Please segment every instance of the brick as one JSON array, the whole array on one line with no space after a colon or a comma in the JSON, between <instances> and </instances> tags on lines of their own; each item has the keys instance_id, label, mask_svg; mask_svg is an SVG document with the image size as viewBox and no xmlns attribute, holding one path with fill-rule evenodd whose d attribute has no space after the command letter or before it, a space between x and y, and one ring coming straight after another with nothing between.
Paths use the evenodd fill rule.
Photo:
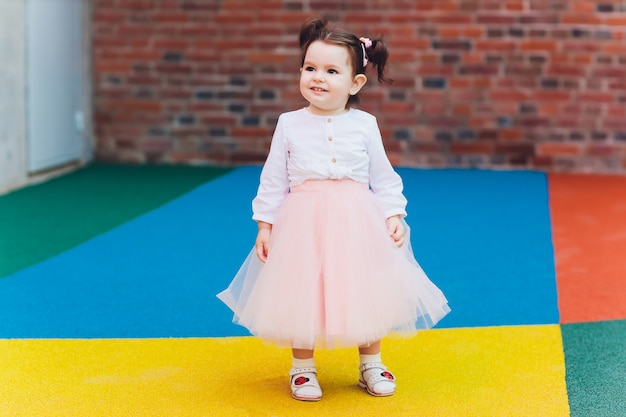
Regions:
<instances>
[{"instance_id":1,"label":"brick","mask_svg":"<svg viewBox=\"0 0 626 417\"><path fill-rule=\"evenodd\" d=\"M162 74L192 74L192 66L188 64L177 64L165 63L161 63L154 66L157 73Z\"/></svg>"},{"instance_id":2,"label":"brick","mask_svg":"<svg viewBox=\"0 0 626 417\"><path fill-rule=\"evenodd\" d=\"M509 128L507 129L500 129L499 134L500 134L500 138L504 141L509 141L513 142L522 140L523 134L521 130L517 128Z\"/></svg>"},{"instance_id":3,"label":"brick","mask_svg":"<svg viewBox=\"0 0 626 417\"><path fill-rule=\"evenodd\" d=\"M149 37L154 34L154 29L151 25L139 24L123 24L117 28L116 32L118 36L123 37Z\"/></svg>"},{"instance_id":4,"label":"brick","mask_svg":"<svg viewBox=\"0 0 626 417\"><path fill-rule=\"evenodd\" d=\"M533 41L524 41L520 42L519 47L520 51L538 51L555 52L557 49L557 43L553 41L539 41L535 40Z\"/></svg>"},{"instance_id":5,"label":"brick","mask_svg":"<svg viewBox=\"0 0 626 417\"><path fill-rule=\"evenodd\" d=\"M571 98L571 94L567 92L549 91L536 91L531 94L532 99L539 101L567 101Z\"/></svg>"},{"instance_id":6,"label":"brick","mask_svg":"<svg viewBox=\"0 0 626 417\"><path fill-rule=\"evenodd\" d=\"M549 76L568 76L581 77L585 75L585 68L580 66L566 65L553 65L548 67L545 74Z\"/></svg>"},{"instance_id":7,"label":"brick","mask_svg":"<svg viewBox=\"0 0 626 417\"><path fill-rule=\"evenodd\" d=\"M101 10L101 9L94 12L93 19L96 24L101 23L106 24L122 22L126 20L126 15L123 11L107 10Z\"/></svg>"},{"instance_id":8,"label":"brick","mask_svg":"<svg viewBox=\"0 0 626 417\"><path fill-rule=\"evenodd\" d=\"M423 88L425 88L442 89L446 87L447 82L445 78L424 78L422 82L423 84Z\"/></svg>"},{"instance_id":9,"label":"brick","mask_svg":"<svg viewBox=\"0 0 626 417\"><path fill-rule=\"evenodd\" d=\"M495 90L488 93L489 100L500 101L508 101L521 102L526 100L529 98L529 94L525 91L519 90Z\"/></svg>"},{"instance_id":10,"label":"brick","mask_svg":"<svg viewBox=\"0 0 626 417\"><path fill-rule=\"evenodd\" d=\"M525 10L526 8L525 2L521 0L516 0L514 1L506 1L505 6L504 5L505 10L515 12L520 12Z\"/></svg>"},{"instance_id":11,"label":"brick","mask_svg":"<svg viewBox=\"0 0 626 417\"><path fill-rule=\"evenodd\" d=\"M626 107L622 106L613 105L609 105L606 111L607 116L611 118L617 118L621 117L626 118Z\"/></svg>"},{"instance_id":12,"label":"brick","mask_svg":"<svg viewBox=\"0 0 626 417\"><path fill-rule=\"evenodd\" d=\"M528 117L519 117L516 123L519 127L531 128L546 127L551 125L551 118L542 117L530 116Z\"/></svg>"},{"instance_id":13,"label":"brick","mask_svg":"<svg viewBox=\"0 0 626 417\"><path fill-rule=\"evenodd\" d=\"M214 37L218 35L218 29L214 26L197 25L194 23L190 23L179 29L179 33L181 37L192 38L190 39L199 38L205 38Z\"/></svg>"},{"instance_id":14,"label":"brick","mask_svg":"<svg viewBox=\"0 0 626 417\"><path fill-rule=\"evenodd\" d=\"M421 12L430 11L434 10L436 6L436 2L434 1L414 1L416 2L412 2L414 9L419 11Z\"/></svg>"},{"instance_id":15,"label":"brick","mask_svg":"<svg viewBox=\"0 0 626 417\"><path fill-rule=\"evenodd\" d=\"M162 105L159 101L143 100L126 100L119 103L122 109L131 111L135 110L140 111L154 112L158 112L162 110Z\"/></svg>"},{"instance_id":16,"label":"brick","mask_svg":"<svg viewBox=\"0 0 626 417\"><path fill-rule=\"evenodd\" d=\"M185 23L189 20L189 16L185 13L168 12L166 13L157 12L152 14L152 21L156 23Z\"/></svg>"},{"instance_id":17,"label":"brick","mask_svg":"<svg viewBox=\"0 0 626 417\"><path fill-rule=\"evenodd\" d=\"M231 135L234 137L251 137L255 138L262 137L271 137L273 129L261 127L233 127L231 130Z\"/></svg>"},{"instance_id":18,"label":"brick","mask_svg":"<svg viewBox=\"0 0 626 417\"><path fill-rule=\"evenodd\" d=\"M578 92L576 95L576 99L582 102L611 103L615 102L613 94L606 92L608 93L596 92L598 93L590 92Z\"/></svg>"},{"instance_id":19,"label":"brick","mask_svg":"<svg viewBox=\"0 0 626 417\"><path fill-rule=\"evenodd\" d=\"M457 116L467 116L472 114L472 107L470 104L460 103L461 104L457 104L453 105L452 109L452 113Z\"/></svg>"},{"instance_id":20,"label":"brick","mask_svg":"<svg viewBox=\"0 0 626 417\"><path fill-rule=\"evenodd\" d=\"M100 74L105 73L109 74L114 73L120 73L125 74L131 72L132 66L130 62L123 61L101 60L96 60L94 66L94 70L96 74Z\"/></svg>"},{"instance_id":21,"label":"brick","mask_svg":"<svg viewBox=\"0 0 626 417\"><path fill-rule=\"evenodd\" d=\"M227 52L231 53L238 52L242 55L246 55L246 51L255 50L254 45L254 41L251 39L242 39L231 38L227 39L217 39L213 41L211 47L216 49L222 52L222 53ZM262 55L262 52L254 52L254 54Z\"/></svg>"},{"instance_id":22,"label":"brick","mask_svg":"<svg viewBox=\"0 0 626 417\"><path fill-rule=\"evenodd\" d=\"M103 48L121 48L127 46L127 40L119 38L107 36L101 36L94 39L93 44L94 48L98 49Z\"/></svg>"},{"instance_id":23,"label":"brick","mask_svg":"<svg viewBox=\"0 0 626 417\"><path fill-rule=\"evenodd\" d=\"M497 140L499 136L499 132L497 130L489 129L483 129L478 132L478 140L483 141L495 141Z\"/></svg>"},{"instance_id":24,"label":"brick","mask_svg":"<svg viewBox=\"0 0 626 417\"><path fill-rule=\"evenodd\" d=\"M507 14L489 14L479 13L476 18L476 23L488 25L512 25L516 23L515 17Z\"/></svg>"},{"instance_id":25,"label":"brick","mask_svg":"<svg viewBox=\"0 0 626 417\"><path fill-rule=\"evenodd\" d=\"M456 27L452 27L442 26L439 30L439 38L444 39L457 39L461 37L461 32L460 28Z\"/></svg>"},{"instance_id":26,"label":"brick","mask_svg":"<svg viewBox=\"0 0 626 417\"><path fill-rule=\"evenodd\" d=\"M216 2L194 1L188 0L184 0L179 6L181 10L198 12L201 11L218 11L218 6ZM265 2L268 3L270 2Z\"/></svg>"},{"instance_id":27,"label":"brick","mask_svg":"<svg viewBox=\"0 0 626 417\"><path fill-rule=\"evenodd\" d=\"M458 2L456 1L447 1L443 0L441 1L437 1L436 4L436 9L443 12L454 12L458 10Z\"/></svg>"},{"instance_id":28,"label":"brick","mask_svg":"<svg viewBox=\"0 0 626 417\"><path fill-rule=\"evenodd\" d=\"M577 65L587 66L593 63L593 55L586 55L574 54L572 58L572 62Z\"/></svg>"},{"instance_id":29,"label":"brick","mask_svg":"<svg viewBox=\"0 0 626 417\"><path fill-rule=\"evenodd\" d=\"M602 19L598 18L595 14L575 13L566 13L561 16L560 21L562 24L573 25L598 25L602 24Z\"/></svg>"},{"instance_id":30,"label":"brick","mask_svg":"<svg viewBox=\"0 0 626 417\"><path fill-rule=\"evenodd\" d=\"M421 110L421 114L427 116L437 116L445 112L446 110L446 104L442 102L439 103L435 102L433 103L428 103L428 105L425 105Z\"/></svg>"},{"instance_id":31,"label":"brick","mask_svg":"<svg viewBox=\"0 0 626 417\"><path fill-rule=\"evenodd\" d=\"M534 145L530 144L499 144L495 146L495 152L501 154L514 154L521 155L530 156L534 155L535 151Z\"/></svg>"},{"instance_id":32,"label":"brick","mask_svg":"<svg viewBox=\"0 0 626 417\"><path fill-rule=\"evenodd\" d=\"M469 88L472 85L471 80L465 77L450 77L452 78L448 78L448 84L450 89L460 90Z\"/></svg>"},{"instance_id":33,"label":"brick","mask_svg":"<svg viewBox=\"0 0 626 417\"><path fill-rule=\"evenodd\" d=\"M588 1L573 1L571 5L570 6L570 11L577 13L590 14L595 12L595 6L592 2Z\"/></svg>"},{"instance_id":34,"label":"brick","mask_svg":"<svg viewBox=\"0 0 626 417\"><path fill-rule=\"evenodd\" d=\"M395 11L393 11L386 16L388 20L392 25L413 24L420 23L424 23L427 21L427 17L422 14L418 14L411 11L407 12L403 11L399 13ZM412 33L415 33L415 28L413 26Z\"/></svg>"},{"instance_id":35,"label":"brick","mask_svg":"<svg viewBox=\"0 0 626 417\"><path fill-rule=\"evenodd\" d=\"M491 87L492 82L491 78L483 77L474 77L473 82L472 84L474 88L481 89L486 89Z\"/></svg>"},{"instance_id":36,"label":"brick","mask_svg":"<svg viewBox=\"0 0 626 417\"><path fill-rule=\"evenodd\" d=\"M538 116L545 117L554 117L559 116L562 112L566 112L558 103L549 102L545 103L539 103L536 113ZM576 113L580 114L580 110Z\"/></svg>"},{"instance_id":37,"label":"brick","mask_svg":"<svg viewBox=\"0 0 626 417\"><path fill-rule=\"evenodd\" d=\"M602 127L607 129L623 131L622 130L626 131L626 121L624 118L620 117L615 118L613 117L608 117L601 123L601 127Z\"/></svg>"},{"instance_id":38,"label":"brick","mask_svg":"<svg viewBox=\"0 0 626 417\"><path fill-rule=\"evenodd\" d=\"M602 45L602 52L609 54L613 54L617 55L622 54L626 54L626 43L622 42L608 42Z\"/></svg>"},{"instance_id":39,"label":"brick","mask_svg":"<svg viewBox=\"0 0 626 417\"><path fill-rule=\"evenodd\" d=\"M581 154L580 146L561 144L541 143L537 145L537 152L538 156L576 156Z\"/></svg>"},{"instance_id":40,"label":"brick","mask_svg":"<svg viewBox=\"0 0 626 417\"><path fill-rule=\"evenodd\" d=\"M463 37L471 39L483 38L485 32L485 28L481 26L466 26L461 29L463 30L462 31Z\"/></svg>"},{"instance_id":41,"label":"brick","mask_svg":"<svg viewBox=\"0 0 626 417\"><path fill-rule=\"evenodd\" d=\"M564 50L572 52L585 52L592 53L601 51L601 46L598 42L594 41L568 41L570 42L565 42L563 46Z\"/></svg>"},{"instance_id":42,"label":"brick","mask_svg":"<svg viewBox=\"0 0 626 417\"><path fill-rule=\"evenodd\" d=\"M450 76L454 74L454 68L447 66L430 65L432 66L418 66L416 69L416 73L423 76Z\"/></svg>"},{"instance_id":43,"label":"brick","mask_svg":"<svg viewBox=\"0 0 626 417\"><path fill-rule=\"evenodd\" d=\"M597 156L601 156L605 157L615 155L623 155L623 148L619 146L613 145L589 144L584 150L584 154L587 155Z\"/></svg>"},{"instance_id":44,"label":"brick","mask_svg":"<svg viewBox=\"0 0 626 417\"><path fill-rule=\"evenodd\" d=\"M156 39L154 42L154 48L162 50L183 50L187 48L189 44L189 41L184 39Z\"/></svg>"},{"instance_id":45,"label":"brick","mask_svg":"<svg viewBox=\"0 0 626 417\"><path fill-rule=\"evenodd\" d=\"M450 152L453 154L490 154L493 150L493 145L486 143L461 143L457 142L450 145Z\"/></svg>"},{"instance_id":46,"label":"brick","mask_svg":"<svg viewBox=\"0 0 626 417\"><path fill-rule=\"evenodd\" d=\"M612 26L619 27L623 28L626 24L626 16L610 16L612 17L608 17L604 18L604 23L608 26Z\"/></svg>"},{"instance_id":47,"label":"brick","mask_svg":"<svg viewBox=\"0 0 626 417\"><path fill-rule=\"evenodd\" d=\"M257 53L250 53L248 56L249 61L252 63L266 63L279 64L289 62L289 60L293 60L291 54L282 52L261 52Z\"/></svg>"},{"instance_id":48,"label":"brick","mask_svg":"<svg viewBox=\"0 0 626 417\"><path fill-rule=\"evenodd\" d=\"M464 40L434 40L431 45L433 49L438 50L456 50L467 51L472 49L472 43L468 41Z\"/></svg>"},{"instance_id":49,"label":"brick","mask_svg":"<svg viewBox=\"0 0 626 417\"><path fill-rule=\"evenodd\" d=\"M464 65L459 69L460 74L467 75L494 75L498 74L499 70L497 66L489 65Z\"/></svg>"},{"instance_id":50,"label":"brick","mask_svg":"<svg viewBox=\"0 0 626 417\"><path fill-rule=\"evenodd\" d=\"M591 72L592 77L597 78L617 78L622 81L626 83L626 68L620 67L597 67Z\"/></svg>"},{"instance_id":51,"label":"brick","mask_svg":"<svg viewBox=\"0 0 626 417\"><path fill-rule=\"evenodd\" d=\"M515 43L511 41L477 41L475 44L475 51L490 51L509 52L515 50Z\"/></svg>"},{"instance_id":52,"label":"brick","mask_svg":"<svg viewBox=\"0 0 626 417\"><path fill-rule=\"evenodd\" d=\"M457 24L455 25L468 24L472 23L472 17L465 14L461 14L446 13L444 14L437 15L430 17L429 21L433 22L437 24L446 25Z\"/></svg>"}]
</instances>

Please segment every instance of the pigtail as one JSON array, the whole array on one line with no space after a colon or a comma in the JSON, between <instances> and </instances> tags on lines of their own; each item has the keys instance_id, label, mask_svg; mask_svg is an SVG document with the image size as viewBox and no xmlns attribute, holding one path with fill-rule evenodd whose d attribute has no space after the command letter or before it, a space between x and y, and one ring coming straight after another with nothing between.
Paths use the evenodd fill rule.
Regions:
<instances>
[{"instance_id":1,"label":"pigtail","mask_svg":"<svg viewBox=\"0 0 626 417\"><path fill-rule=\"evenodd\" d=\"M372 45L366 49L366 55L369 63L370 63L376 68L377 72L377 76L379 83L383 83L392 84L393 80L389 78L385 77L384 72L388 59L388 50L386 45L384 41L380 38L371 41Z\"/></svg>"}]
</instances>

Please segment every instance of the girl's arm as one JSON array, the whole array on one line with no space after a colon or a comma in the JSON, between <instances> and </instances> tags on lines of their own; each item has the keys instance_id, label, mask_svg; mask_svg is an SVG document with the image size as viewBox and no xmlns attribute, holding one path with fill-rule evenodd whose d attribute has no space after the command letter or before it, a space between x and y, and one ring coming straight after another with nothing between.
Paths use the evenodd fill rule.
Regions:
<instances>
[{"instance_id":1,"label":"girl's arm","mask_svg":"<svg viewBox=\"0 0 626 417\"><path fill-rule=\"evenodd\" d=\"M261 174L260 183L256 196L252 203L253 213L253 219L257 221L258 225L258 232L255 247L257 256L261 262L265 263L269 252L269 244L271 233L273 223L278 209L288 192L289 184L287 169L287 156L286 143L283 126L281 118L279 118L272 140L269 153Z\"/></svg>"},{"instance_id":2,"label":"girl's arm","mask_svg":"<svg viewBox=\"0 0 626 417\"><path fill-rule=\"evenodd\" d=\"M369 159L369 184L372 191L382 207L387 218L398 215L402 218L406 216L406 207L407 201L403 194L403 186L401 177L394 170L385 152L380 131L374 118L372 118L372 126L367 130L370 134L367 150Z\"/></svg>"},{"instance_id":3,"label":"girl's arm","mask_svg":"<svg viewBox=\"0 0 626 417\"><path fill-rule=\"evenodd\" d=\"M252 203L253 215L254 220L263 222L273 224L278 209L288 192L289 188L289 181L287 171L287 145L281 116L278 121L272 140L269 153L261 173L260 182L256 196Z\"/></svg>"},{"instance_id":4,"label":"girl's arm","mask_svg":"<svg viewBox=\"0 0 626 417\"><path fill-rule=\"evenodd\" d=\"M406 215L405 209L407 201L402 192L403 188L401 177L396 173L388 159L384 149L380 132L375 119L373 121L374 126L370 128L371 135L368 147L368 156L370 160L369 174L370 178L370 188L381 205L387 219L387 228L390 236L398 248L404 244L404 237L406 232L402 220Z\"/></svg>"}]
</instances>

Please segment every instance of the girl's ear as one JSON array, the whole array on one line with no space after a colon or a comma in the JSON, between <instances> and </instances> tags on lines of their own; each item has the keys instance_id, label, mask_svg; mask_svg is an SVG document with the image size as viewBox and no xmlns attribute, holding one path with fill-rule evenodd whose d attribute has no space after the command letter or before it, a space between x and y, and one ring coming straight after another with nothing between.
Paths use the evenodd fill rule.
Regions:
<instances>
[{"instance_id":1,"label":"girl's ear","mask_svg":"<svg viewBox=\"0 0 626 417\"><path fill-rule=\"evenodd\" d=\"M365 85L367 81L367 77L363 74L357 74L353 79L352 86L350 89L350 95L354 96L355 95L359 92L361 88Z\"/></svg>"}]
</instances>

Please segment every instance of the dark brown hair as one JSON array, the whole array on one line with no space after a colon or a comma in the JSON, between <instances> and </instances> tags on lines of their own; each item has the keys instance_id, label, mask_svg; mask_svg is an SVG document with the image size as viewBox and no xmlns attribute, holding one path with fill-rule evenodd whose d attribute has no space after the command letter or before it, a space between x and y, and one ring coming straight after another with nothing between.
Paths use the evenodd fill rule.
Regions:
<instances>
[{"instance_id":1,"label":"dark brown hair","mask_svg":"<svg viewBox=\"0 0 626 417\"><path fill-rule=\"evenodd\" d=\"M350 57L350 62L355 75L360 74L365 74L366 68L371 64L376 68L378 81L390 84L394 81L383 76L388 57L388 51L386 45L381 38L371 40L373 45L364 50L368 61L368 66L363 65L364 58L363 53L365 45L360 40L357 36L333 24L327 16L320 18L313 18L308 20L302 25L299 36L299 43L301 51L301 67L304 63L305 56L309 46L316 41L320 41L346 47ZM358 103L358 95L350 97L347 104L354 104Z\"/></svg>"}]
</instances>

